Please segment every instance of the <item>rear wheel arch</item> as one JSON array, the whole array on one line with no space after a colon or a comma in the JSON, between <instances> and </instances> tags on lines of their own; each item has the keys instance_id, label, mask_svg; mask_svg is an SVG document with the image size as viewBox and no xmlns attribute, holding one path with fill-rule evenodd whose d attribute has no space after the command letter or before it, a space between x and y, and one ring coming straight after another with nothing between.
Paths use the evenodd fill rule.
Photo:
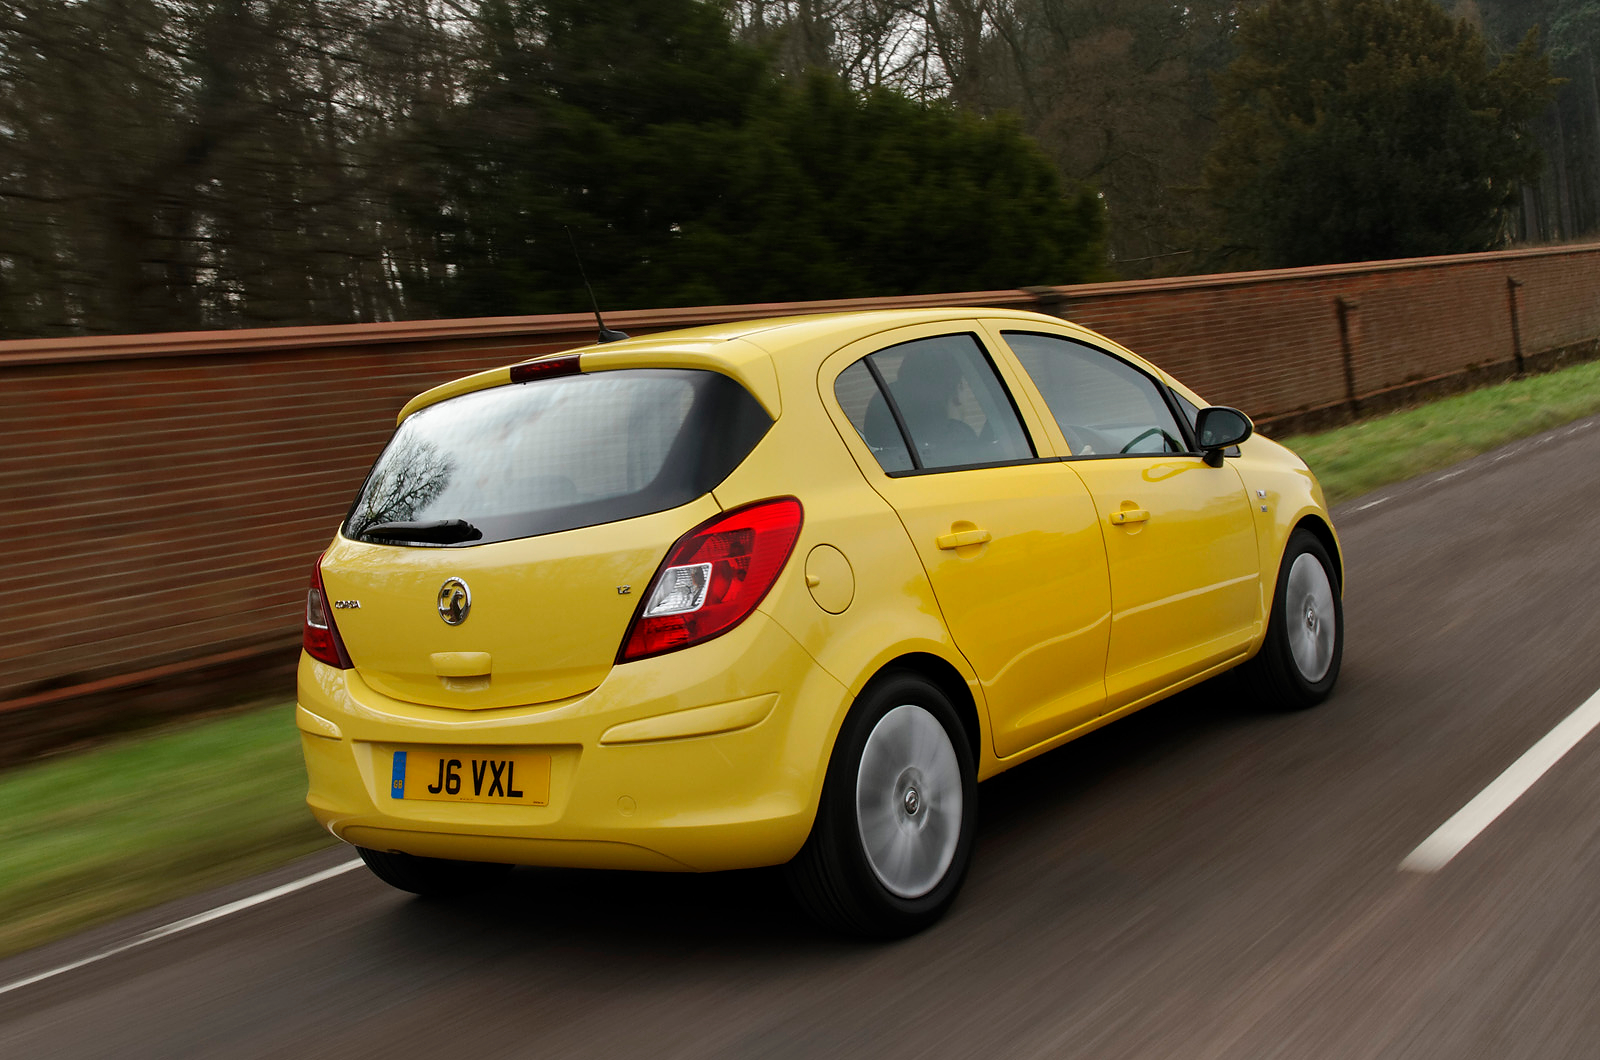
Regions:
<instances>
[{"instance_id":1,"label":"rear wheel arch","mask_svg":"<svg viewBox=\"0 0 1600 1060\"><path fill-rule=\"evenodd\" d=\"M784 867L785 879L798 902L819 924L857 936L896 939L921 930L940 918L959 892L972 856L976 824L976 759L969 751L966 712L946 691L948 676L939 657L908 653L880 667L855 696L832 748L816 815L804 845Z\"/></svg>"},{"instance_id":2,"label":"rear wheel arch","mask_svg":"<svg viewBox=\"0 0 1600 1060\"><path fill-rule=\"evenodd\" d=\"M982 761L983 732L977 705L966 680L953 664L938 655L924 652L914 652L896 657L882 665L864 685L855 699L859 700L876 684L897 673L911 673L935 684L947 697L960 719L974 762Z\"/></svg>"}]
</instances>

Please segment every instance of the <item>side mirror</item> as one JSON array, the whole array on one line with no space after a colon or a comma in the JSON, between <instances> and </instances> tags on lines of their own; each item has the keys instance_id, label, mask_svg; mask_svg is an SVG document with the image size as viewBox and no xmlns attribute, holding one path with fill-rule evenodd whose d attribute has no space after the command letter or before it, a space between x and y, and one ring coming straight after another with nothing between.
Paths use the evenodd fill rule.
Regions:
<instances>
[{"instance_id":1,"label":"side mirror","mask_svg":"<svg viewBox=\"0 0 1600 1060\"><path fill-rule=\"evenodd\" d=\"M1240 444L1253 434L1253 426L1249 418L1240 410L1224 406L1213 406L1201 409L1197 414L1195 426L1199 446L1203 453L1205 464L1214 467L1221 467L1225 449Z\"/></svg>"}]
</instances>

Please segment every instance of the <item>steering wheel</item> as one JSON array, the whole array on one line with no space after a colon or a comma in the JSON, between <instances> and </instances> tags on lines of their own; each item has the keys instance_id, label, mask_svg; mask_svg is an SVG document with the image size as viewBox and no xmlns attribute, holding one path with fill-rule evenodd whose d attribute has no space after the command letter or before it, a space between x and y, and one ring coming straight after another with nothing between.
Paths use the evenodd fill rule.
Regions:
<instances>
[{"instance_id":1,"label":"steering wheel","mask_svg":"<svg viewBox=\"0 0 1600 1060\"><path fill-rule=\"evenodd\" d=\"M1160 435L1163 439L1163 452L1167 451L1166 448L1171 439L1164 430L1158 427L1153 427L1147 429L1136 436L1127 443L1118 451L1122 454L1127 454L1142 440L1153 435Z\"/></svg>"}]
</instances>

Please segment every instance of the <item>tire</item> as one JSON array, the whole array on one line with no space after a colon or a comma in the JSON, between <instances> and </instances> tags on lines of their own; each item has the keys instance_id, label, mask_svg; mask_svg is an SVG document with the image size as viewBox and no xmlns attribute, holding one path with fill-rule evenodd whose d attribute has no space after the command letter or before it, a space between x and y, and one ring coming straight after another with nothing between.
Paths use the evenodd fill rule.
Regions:
<instances>
[{"instance_id":1,"label":"tire","mask_svg":"<svg viewBox=\"0 0 1600 1060\"><path fill-rule=\"evenodd\" d=\"M358 847L358 853L370 871L379 879L393 887L426 897L442 897L471 893L491 886L511 870L511 865L450 860L416 856L397 852L384 852Z\"/></svg>"},{"instance_id":2,"label":"tire","mask_svg":"<svg viewBox=\"0 0 1600 1060\"><path fill-rule=\"evenodd\" d=\"M970 864L976 821L976 779L974 757L955 709L941 690L920 676L897 671L874 681L855 703L842 728L831 757L815 823L803 849L785 868L790 886L801 906L823 926L852 935L885 939L911 935L935 923L953 903Z\"/></svg>"},{"instance_id":3,"label":"tire","mask_svg":"<svg viewBox=\"0 0 1600 1060\"><path fill-rule=\"evenodd\" d=\"M1344 633L1343 613L1335 566L1322 542L1307 530L1297 529L1290 536L1278 573L1265 640L1259 653L1241 668L1242 675L1261 699L1282 710L1303 710L1323 702L1332 691L1340 671Z\"/></svg>"}]
</instances>

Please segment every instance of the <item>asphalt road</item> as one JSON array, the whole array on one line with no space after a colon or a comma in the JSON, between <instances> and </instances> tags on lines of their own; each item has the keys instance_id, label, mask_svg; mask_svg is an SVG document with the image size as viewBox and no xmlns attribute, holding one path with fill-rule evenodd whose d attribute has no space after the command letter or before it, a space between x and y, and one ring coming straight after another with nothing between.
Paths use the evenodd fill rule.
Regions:
<instances>
[{"instance_id":1,"label":"asphalt road","mask_svg":"<svg viewBox=\"0 0 1600 1060\"><path fill-rule=\"evenodd\" d=\"M1251 708L1227 678L1141 713L984 785L976 867L951 917L928 933L892 946L859 945L819 936L792 908L774 872L682 877L521 870L490 898L451 905L412 900L355 871L195 929L0 995L0 1057L813 1057L1548 1058L1600 1056L1600 733L1583 740L1439 873L1400 872L1405 856L1600 686L1600 418L1576 425L1350 504L1336 513L1348 560L1346 667L1336 696L1315 711L1281 716ZM0 964L1 985L98 951L152 927L348 859L340 850L224 891L142 915Z\"/></svg>"}]
</instances>

